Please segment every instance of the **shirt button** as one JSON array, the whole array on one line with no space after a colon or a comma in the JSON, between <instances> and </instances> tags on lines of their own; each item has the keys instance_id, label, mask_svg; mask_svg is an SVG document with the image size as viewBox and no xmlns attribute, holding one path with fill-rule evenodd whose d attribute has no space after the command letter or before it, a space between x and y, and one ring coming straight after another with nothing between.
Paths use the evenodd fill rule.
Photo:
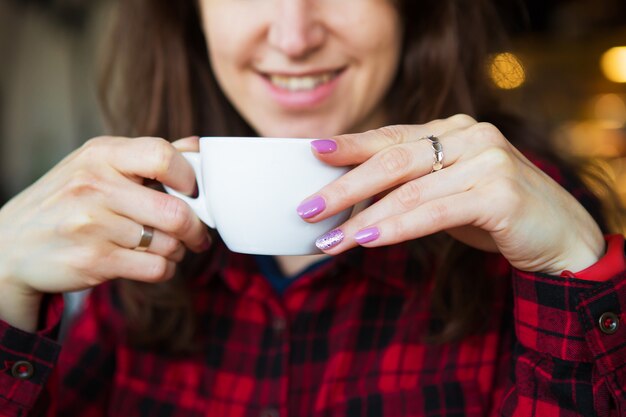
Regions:
<instances>
[{"instance_id":1,"label":"shirt button","mask_svg":"<svg viewBox=\"0 0 626 417\"><path fill-rule=\"evenodd\" d=\"M618 329L620 320L618 316L614 313L610 312L605 312L600 316L599 321L599 326L602 332L606 334L614 334Z\"/></svg>"},{"instance_id":2,"label":"shirt button","mask_svg":"<svg viewBox=\"0 0 626 417\"><path fill-rule=\"evenodd\" d=\"M29 379L33 376L34 372L34 367L30 362L24 361L17 361L12 367L12 375L16 378L23 380Z\"/></svg>"},{"instance_id":3,"label":"shirt button","mask_svg":"<svg viewBox=\"0 0 626 417\"><path fill-rule=\"evenodd\" d=\"M285 330L287 326L287 323L285 319L281 317L275 317L272 322L272 327L274 331L277 335L281 335Z\"/></svg>"},{"instance_id":4,"label":"shirt button","mask_svg":"<svg viewBox=\"0 0 626 417\"><path fill-rule=\"evenodd\" d=\"M277 409L273 408L266 408L261 412L260 417L279 417L279 413Z\"/></svg>"}]
</instances>

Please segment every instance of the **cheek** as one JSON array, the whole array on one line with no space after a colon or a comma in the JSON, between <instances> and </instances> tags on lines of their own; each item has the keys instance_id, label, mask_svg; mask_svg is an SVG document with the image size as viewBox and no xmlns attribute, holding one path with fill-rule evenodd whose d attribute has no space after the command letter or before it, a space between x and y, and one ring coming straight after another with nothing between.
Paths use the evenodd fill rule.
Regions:
<instances>
[{"instance_id":1,"label":"cheek","mask_svg":"<svg viewBox=\"0 0 626 417\"><path fill-rule=\"evenodd\" d=\"M204 31L210 57L213 64L220 67L226 67L243 62L250 57L248 55L252 50L252 41L254 36L252 23L247 13L241 10L237 7L214 6L203 10L203 19ZM233 30L234 27L248 29Z\"/></svg>"},{"instance_id":2,"label":"cheek","mask_svg":"<svg viewBox=\"0 0 626 417\"><path fill-rule=\"evenodd\" d=\"M359 48L362 68L362 72L361 85L365 84L365 88L367 95L372 96L376 95L379 100L389 87L396 73L399 64L401 44L400 35L396 29L388 27L386 33L382 27L381 31L377 33L370 31L363 33L359 43L355 48Z\"/></svg>"},{"instance_id":3,"label":"cheek","mask_svg":"<svg viewBox=\"0 0 626 417\"><path fill-rule=\"evenodd\" d=\"M348 43L355 56L355 58L370 67L374 67L378 69L395 68L400 53L402 32L402 23L395 10L388 3L361 10L363 12L353 14L348 25L343 21L342 36Z\"/></svg>"},{"instance_id":4,"label":"cheek","mask_svg":"<svg viewBox=\"0 0 626 417\"><path fill-rule=\"evenodd\" d=\"M210 22L205 31L209 55L211 61L214 66L222 66L236 59L237 53L237 44L236 37L229 33L227 26L219 23L220 22Z\"/></svg>"},{"instance_id":5,"label":"cheek","mask_svg":"<svg viewBox=\"0 0 626 417\"><path fill-rule=\"evenodd\" d=\"M367 53L377 57L383 57L387 58L398 57L400 53L401 43L401 33L398 26L400 23L395 21L390 21L389 24L380 27L380 30L376 31L370 29L362 35L362 39L366 42ZM393 62L386 62L389 64L393 64ZM395 22L396 25L392 24Z\"/></svg>"}]
</instances>

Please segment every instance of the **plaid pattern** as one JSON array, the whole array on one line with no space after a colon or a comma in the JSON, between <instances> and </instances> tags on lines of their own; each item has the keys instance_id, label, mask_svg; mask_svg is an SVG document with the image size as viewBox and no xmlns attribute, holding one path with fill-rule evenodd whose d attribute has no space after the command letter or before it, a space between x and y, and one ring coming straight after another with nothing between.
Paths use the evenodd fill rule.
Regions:
<instances>
[{"instance_id":1,"label":"plaid pattern","mask_svg":"<svg viewBox=\"0 0 626 417\"><path fill-rule=\"evenodd\" d=\"M57 363L58 377L48 378L60 348L43 335L30 335L0 324L0 364L6 364L0 375L0 416L38 416L32 409L46 379L52 403L47 402L48 416L118 417L265 416L474 416L493 415L606 416L626 413L626 322L612 335L603 334L596 323L605 310L621 315L626 302L626 271L604 283L513 271L512 280L502 277L501 283L512 283L514 304L504 301L496 305L485 333L457 343L434 345L423 343L423 336L431 322L429 286L408 284L422 274L402 244L390 247L355 251L340 256L297 281L280 298L260 274L252 257L224 252L206 273L191 283L204 339L202 353L174 358L153 352L132 350L125 342L123 322L114 286L105 284L93 292L85 311L75 323ZM35 363L35 377L29 381L17 381L6 366L23 358ZM510 299L511 288L502 284L500 300ZM490 260L496 270L502 269L502 260L494 255Z\"/></svg>"}]
</instances>

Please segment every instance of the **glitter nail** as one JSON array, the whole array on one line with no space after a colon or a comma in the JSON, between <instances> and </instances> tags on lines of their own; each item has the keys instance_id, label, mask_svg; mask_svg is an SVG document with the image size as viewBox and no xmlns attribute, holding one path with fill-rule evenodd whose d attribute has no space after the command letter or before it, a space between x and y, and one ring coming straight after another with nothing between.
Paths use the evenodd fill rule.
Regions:
<instances>
[{"instance_id":1,"label":"glitter nail","mask_svg":"<svg viewBox=\"0 0 626 417\"><path fill-rule=\"evenodd\" d=\"M315 243L317 247L321 250L327 250L339 244L344 238L344 233L339 229L335 229L331 231L318 238Z\"/></svg>"}]
</instances>

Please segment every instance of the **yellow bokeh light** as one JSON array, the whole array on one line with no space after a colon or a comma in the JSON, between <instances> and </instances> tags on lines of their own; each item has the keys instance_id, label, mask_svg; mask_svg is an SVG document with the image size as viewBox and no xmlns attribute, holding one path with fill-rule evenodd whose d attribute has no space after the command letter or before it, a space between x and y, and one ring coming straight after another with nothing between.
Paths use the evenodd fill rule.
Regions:
<instances>
[{"instance_id":1,"label":"yellow bokeh light","mask_svg":"<svg viewBox=\"0 0 626 417\"><path fill-rule=\"evenodd\" d=\"M509 90L520 87L526 81L526 75L521 61L515 54L508 52L504 52L492 56L489 63L489 74L492 80L498 88Z\"/></svg>"},{"instance_id":2,"label":"yellow bokeh light","mask_svg":"<svg viewBox=\"0 0 626 417\"><path fill-rule=\"evenodd\" d=\"M614 82L621 83L626 83L626 46L621 46L617 47L613 47L604 53L601 58L601 67L607 79Z\"/></svg>"},{"instance_id":3,"label":"yellow bokeh light","mask_svg":"<svg viewBox=\"0 0 626 417\"><path fill-rule=\"evenodd\" d=\"M594 107L594 117L601 125L607 129L620 129L626 125L626 104L622 98L616 94L603 94L595 98Z\"/></svg>"}]
</instances>

